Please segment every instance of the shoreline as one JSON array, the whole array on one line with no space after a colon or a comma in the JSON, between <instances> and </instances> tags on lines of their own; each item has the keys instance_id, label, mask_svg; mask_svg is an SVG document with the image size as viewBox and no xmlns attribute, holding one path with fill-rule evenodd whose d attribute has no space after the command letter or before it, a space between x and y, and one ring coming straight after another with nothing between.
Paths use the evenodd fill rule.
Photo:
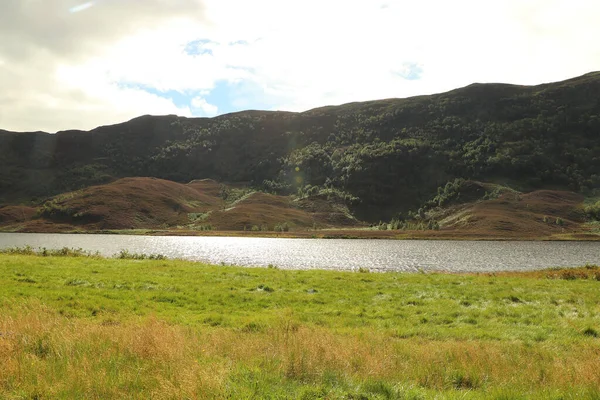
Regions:
<instances>
[{"instance_id":1,"label":"shoreline","mask_svg":"<svg viewBox=\"0 0 600 400\"><path fill-rule=\"evenodd\" d=\"M308 239L355 239L384 240L444 240L467 241L588 241L593 242L600 241L600 233L582 231L556 234L548 236L522 235L498 235L492 232L488 233L480 233L464 231L384 231L361 229L329 229L310 231L295 231L285 232L263 231L232 231L222 230L201 231L177 229L150 229L114 230L110 229L102 230L76 230L62 229L38 231L24 231L0 230L0 233L25 233L48 234L86 234L95 235L99 234L116 235L161 236L217 237L281 238Z\"/></svg>"},{"instance_id":2,"label":"shoreline","mask_svg":"<svg viewBox=\"0 0 600 400\"><path fill-rule=\"evenodd\" d=\"M136 253L125 250L109 255L80 248L73 248L67 247L57 248L34 247L29 245L12 247L0 248L0 258L14 256L46 258L87 259L110 262L119 261L125 262L130 261L158 261L179 263L204 267L219 268L227 267L232 268L282 271L295 272L299 271L321 273L359 273L417 275L447 275L459 277L480 276L496 277L533 278L570 279L573 275L578 279L590 279L600 281L600 264L592 263L580 263L569 266L554 266L529 269L514 270L510 269L486 270L454 270L417 267L413 270L398 270L394 269L386 270L366 267L350 268L311 268L283 267L273 264L247 265L223 263L165 256L159 253Z\"/></svg>"}]
</instances>

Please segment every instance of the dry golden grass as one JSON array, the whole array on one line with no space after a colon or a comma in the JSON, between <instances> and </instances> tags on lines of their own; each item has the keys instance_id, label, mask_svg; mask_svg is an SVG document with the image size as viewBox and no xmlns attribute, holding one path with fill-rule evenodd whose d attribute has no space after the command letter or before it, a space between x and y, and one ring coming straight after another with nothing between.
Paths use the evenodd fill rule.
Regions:
<instances>
[{"instance_id":1,"label":"dry golden grass","mask_svg":"<svg viewBox=\"0 0 600 400\"><path fill-rule=\"evenodd\" d=\"M0 397L14 393L16 397L37 395L43 398L71 397L100 398L120 398L135 394L145 394L153 398L199 398L204 393L217 393L223 382L224 370L214 363L200 363L197 358L203 354L198 337L181 327L170 326L153 318L146 319L137 324L104 323L97 324L68 320L41 307L19 317L0 316L0 363L4 366L0 371Z\"/></svg>"},{"instance_id":2,"label":"dry golden grass","mask_svg":"<svg viewBox=\"0 0 600 400\"><path fill-rule=\"evenodd\" d=\"M582 279L585 280L593 280L600 281L600 266L590 264L583 267L571 268L559 268L528 271L512 271L489 273L483 274L489 276L512 277L524 278L543 279L551 279L574 280Z\"/></svg>"},{"instance_id":3,"label":"dry golden grass","mask_svg":"<svg viewBox=\"0 0 600 400\"><path fill-rule=\"evenodd\" d=\"M324 377L333 375L352 382L378 381L400 382L428 390L481 394L486 388L503 389L518 388L521 394L547 390L568 391L575 387L591 391L600 390L600 347L596 344L580 343L576 346L557 346L540 343L434 340L393 338L381 332L341 333L326 329L299 325L282 315L279 325L260 331L214 327L194 328L171 325L151 317L122 323L105 319L103 323L62 317L40 304L30 304L19 311L0 316L0 398L122 398L126 397L166 399L177 398L223 398L242 394L245 371L259 371L263 378L317 385L321 384Z\"/></svg>"}]
</instances>

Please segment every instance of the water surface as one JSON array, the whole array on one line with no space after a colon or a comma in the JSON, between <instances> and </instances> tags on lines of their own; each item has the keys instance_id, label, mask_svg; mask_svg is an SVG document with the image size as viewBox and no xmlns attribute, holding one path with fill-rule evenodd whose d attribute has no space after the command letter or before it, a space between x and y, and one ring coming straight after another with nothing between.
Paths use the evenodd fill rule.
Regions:
<instances>
[{"instance_id":1,"label":"water surface","mask_svg":"<svg viewBox=\"0 0 600 400\"><path fill-rule=\"evenodd\" d=\"M415 240L305 239L226 237L137 236L86 234L38 234L0 233L0 248L29 245L35 248L80 248L111 257L123 249L135 253L162 254L168 257L245 266L266 266L270 264L287 269L318 269L355 270L362 267L375 271L405 271L409 272L439 270L458 272L515 271L560 267L582 266L587 263L600 264L600 242L558 242Z\"/></svg>"}]
</instances>

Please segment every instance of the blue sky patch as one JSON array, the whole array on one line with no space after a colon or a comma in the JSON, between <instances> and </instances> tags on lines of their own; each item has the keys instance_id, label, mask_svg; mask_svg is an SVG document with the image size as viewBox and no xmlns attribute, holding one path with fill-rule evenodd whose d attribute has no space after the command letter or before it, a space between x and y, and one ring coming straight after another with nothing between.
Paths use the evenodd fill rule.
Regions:
<instances>
[{"instance_id":1,"label":"blue sky patch","mask_svg":"<svg viewBox=\"0 0 600 400\"><path fill-rule=\"evenodd\" d=\"M242 45L244 46L249 45L249 42L245 40L236 40L238 41L234 41L227 43L232 46L235 45Z\"/></svg>"},{"instance_id":2,"label":"blue sky patch","mask_svg":"<svg viewBox=\"0 0 600 400\"><path fill-rule=\"evenodd\" d=\"M176 106L180 108L189 108L192 112L194 116L201 117L207 116L200 110L196 109L192 106L192 100L198 97L202 98L209 104L217 107L218 115L250 109L270 109L275 105L276 101L273 97L268 95L260 85L250 80L246 80L233 83L225 80L221 80L216 82L215 86L210 89L198 90L189 90L182 92L174 90L162 91L148 86L129 83L122 83L118 85L122 88L128 88L142 90L165 99L169 99Z\"/></svg>"},{"instance_id":3,"label":"blue sky patch","mask_svg":"<svg viewBox=\"0 0 600 400\"><path fill-rule=\"evenodd\" d=\"M189 107L191 110L191 103L192 99L199 96L202 97L207 97L205 96L201 96L201 91L192 91L180 92L175 90L161 91L155 88L149 87L144 85L128 84L119 84L119 87L124 88L129 88L133 89L142 90L146 92L172 101L174 105L180 108L184 108ZM206 100L211 104L210 100Z\"/></svg>"},{"instance_id":4,"label":"blue sky patch","mask_svg":"<svg viewBox=\"0 0 600 400\"><path fill-rule=\"evenodd\" d=\"M230 98L230 91L229 84L225 81L217 81L215 87L210 91L208 95L203 96L207 102L214 105L218 107L219 114L223 114L235 111L232 106Z\"/></svg>"},{"instance_id":5,"label":"blue sky patch","mask_svg":"<svg viewBox=\"0 0 600 400\"><path fill-rule=\"evenodd\" d=\"M184 52L189 55L201 55L206 54L213 55L212 49L207 46L215 42L206 39L200 39L187 43L184 49Z\"/></svg>"},{"instance_id":6,"label":"blue sky patch","mask_svg":"<svg viewBox=\"0 0 600 400\"><path fill-rule=\"evenodd\" d=\"M395 74L401 77L406 80L419 80L424 72L423 68L420 64L412 62L405 62L400 70L395 71Z\"/></svg>"},{"instance_id":7,"label":"blue sky patch","mask_svg":"<svg viewBox=\"0 0 600 400\"><path fill-rule=\"evenodd\" d=\"M218 107L219 114L223 114L251 109L270 109L275 105L269 99L262 88L256 83L247 80L234 83L223 80L217 82L215 86L208 95L203 96L207 102Z\"/></svg>"}]
</instances>

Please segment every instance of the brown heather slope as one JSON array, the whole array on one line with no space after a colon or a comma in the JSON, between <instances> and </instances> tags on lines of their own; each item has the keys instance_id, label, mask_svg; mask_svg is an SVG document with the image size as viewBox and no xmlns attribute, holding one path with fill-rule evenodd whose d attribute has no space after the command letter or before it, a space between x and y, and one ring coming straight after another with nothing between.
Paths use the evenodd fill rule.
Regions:
<instances>
[{"instance_id":1,"label":"brown heather slope","mask_svg":"<svg viewBox=\"0 0 600 400\"><path fill-rule=\"evenodd\" d=\"M222 200L220 197L223 185L218 182L211 179L203 179L199 180L194 180L185 185L201 193L214 199L218 199L219 205Z\"/></svg>"},{"instance_id":2,"label":"brown heather slope","mask_svg":"<svg viewBox=\"0 0 600 400\"><path fill-rule=\"evenodd\" d=\"M298 201L293 201L290 197L273 195L259 192L255 192L240 200L224 210L212 212L206 221L220 229L236 231L249 230L254 226L260 227L265 226L269 229L282 224L287 223L291 228L308 227L328 228L326 227L359 226L359 222L350 215L346 209L318 199L305 199ZM307 208L307 202L313 205Z\"/></svg>"},{"instance_id":3,"label":"brown heather slope","mask_svg":"<svg viewBox=\"0 0 600 400\"><path fill-rule=\"evenodd\" d=\"M27 232L44 232L78 230L103 230L154 229L183 228L191 230L205 229L209 226L214 229L225 230L250 230L254 225L271 230L277 225L287 223L291 229L314 227L333 227L339 225L352 225L358 222L347 215L347 210L333 205L321 206L319 212L302 209L302 204L293 201L289 198L262 193L251 193L234 202L228 203L221 197L223 192L230 192L237 189L209 179L192 181L188 185L155 178L138 178L121 179L105 185L93 186L78 191L61 194L46 201L38 208L11 206L0 208L0 226L3 230Z\"/></svg>"},{"instance_id":4,"label":"brown heather slope","mask_svg":"<svg viewBox=\"0 0 600 400\"><path fill-rule=\"evenodd\" d=\"M87 229L128 229L164 227L187 223L188 213L214 208L220 205L219 199L182 184L154 178L124 178L109 184L89 187L82 190L60 195L45 203L40 209L40 215L44 219L56 222L61 222L83 227Z\"/></svg>"},{"instance_id":5,"label":"brown heather slope","mask_svg":"<svg viewBox=\"0 0 600 400\"><path fill-rule=\"evenodd\" d=\"M34 207L20 206L0 206L0 225L7 223L24 222L34 217L37 211Z\"/></svg>"},{"instance_id":6,"label":"brown heather slope","mask_svg":"<svg viewBox=\"0 0 600 400\"><path fill-rule=\"evenodd\" d=\"M583 210L583 196L572 192L544 190L524 194L513 192L505 192L496 199L473 202L450 207L440 222L443 231L451 230L462 231L471 235L513 237L535 237L550 236L558 234L579 232L583 230L582 225L585 221L585 216Z\"/></svg>"},{"instance_id":7,"label":"brown heather slope","mask_svg":"<svg viewBox=\"0 0 600 400\"><path fill-rule=\"evenodd\" d=\"M427 212L427 217L439 222L440 230L398 231L385 231L364 229L366 225L353 217L345 206L325 198L315 197L299 199L256 192L241 186L225 185L210 179L198 180L185 184L154 178L124 178L108 184L90 187L51 198L38 207L14 206L0 207L0 229L4 231L25 232L56 232L149 229L171 234L197 234L208 229L219 231L210 234L233 234L258 228L263 231L273 231L276 226L286 224L290 230L288 236L322 235L334 237L419 238L521 239L562 238L599 239L600 235L591 233L586 227L582 196L571 192L544 190L524 194L502 187L498 197L490 200L481 200L483 194L498 189L497 185L472 181L465 182L461 191L460 204L452 203L443 208L437 208ZM317 234L313 228L328 229Z\"/></svg>"}]
</instances>

